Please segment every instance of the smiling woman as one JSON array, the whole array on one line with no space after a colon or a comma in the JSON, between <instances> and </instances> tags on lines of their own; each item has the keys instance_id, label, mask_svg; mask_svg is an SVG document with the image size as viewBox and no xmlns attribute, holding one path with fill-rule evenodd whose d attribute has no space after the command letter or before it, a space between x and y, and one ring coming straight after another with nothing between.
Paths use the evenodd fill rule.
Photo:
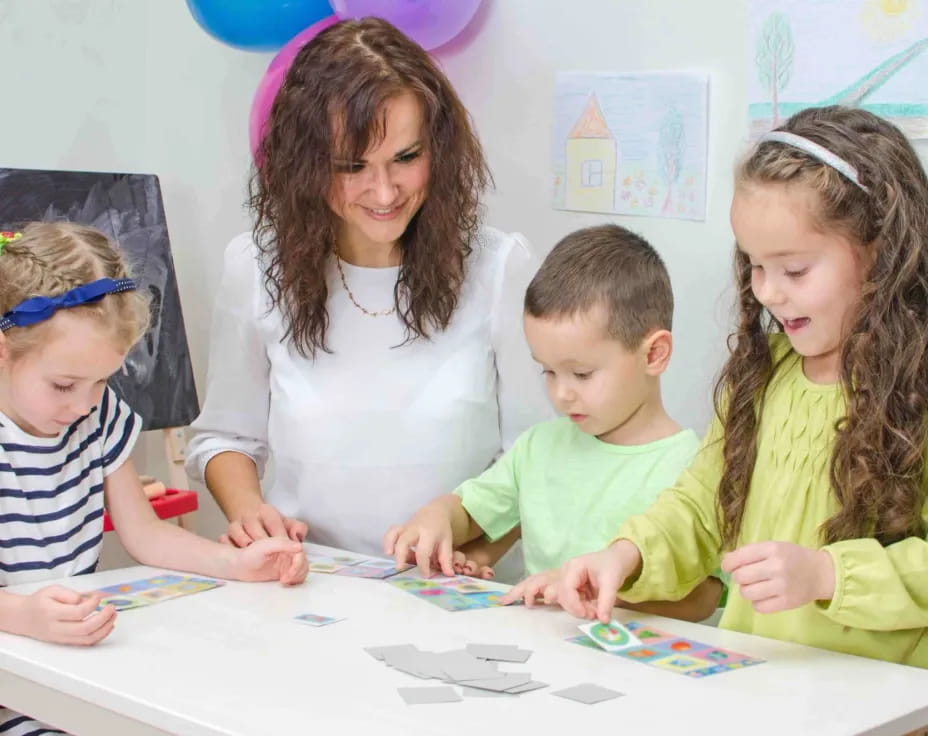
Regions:
<instances>
[{"instance_id":1,"label":"smiling woman","mask_svg":"<svg viewBox=\"0 0 928 736\"><path fill-rule=\"evenodd\" d=\"M549 414L540 377L521 336L521 300L536 265L523 239L481 225L479 200L491 177L464 105L428 54L385 21L372 18L339 23L318 34L296 57L272 109L250 189L255 231L236 238L226 251L223 282L214 318L207 397L188 455L188 473L204 480L230 521L225 540L242 547L267 535L286 535L368 553L379 552L383 531L433 498L484 470L521 431ZM261 482L268 459L274 460L274 482L262 490Z\"/></svg>"}]
</instances>

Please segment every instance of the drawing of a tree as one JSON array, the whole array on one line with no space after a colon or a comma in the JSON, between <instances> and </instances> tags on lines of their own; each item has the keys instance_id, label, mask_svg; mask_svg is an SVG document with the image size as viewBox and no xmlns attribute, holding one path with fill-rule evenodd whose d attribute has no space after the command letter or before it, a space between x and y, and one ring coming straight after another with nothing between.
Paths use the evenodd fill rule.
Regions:
<instances>
[{"instance_id":1,"label":"drawing of a tree","mask_svg":"<svg viewBox=\"0 0 928 736\"><path fill-rule=\"evenodd\" d=\"M686 142L683 118L680 112L676 108L672 108L663 116L659 136L659 147L658 160L661 176L667 187L666 197L662 209L663 214L670 214L672 210L672 202L673 188L680 175L684 157Z\"/></svg>"},{"instance_id":2,"label":"drawing of a tree","mask_svg":"<svg viewBox=\"0 0 928 736\"><path fill-rule=\"evenodd\" d=\"M770 92L772 100L773 128L779 124L778 101L779 92L785 88L789 81L792 71L794 50L793 37L788 17L783 12L776 12L765 18L756 47L755 61L760 82Z\"/></svg>"}]
</instances>

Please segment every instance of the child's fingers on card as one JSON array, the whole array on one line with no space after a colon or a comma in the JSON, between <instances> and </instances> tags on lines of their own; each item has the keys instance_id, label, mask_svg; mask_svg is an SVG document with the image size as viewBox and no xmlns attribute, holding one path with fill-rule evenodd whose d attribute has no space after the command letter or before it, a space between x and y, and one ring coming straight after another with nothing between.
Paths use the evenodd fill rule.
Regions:
<instances>
[{"instance_id":1,"label":"child's fingers on card","mask_svg":"<svg viewBox=\"0 0 928 736\"><path fill-rule=\"evenodd\" d=\"M597 600L596 609L596 617L603 623L608 623L612 618L612 612L615 605L619 584L610 584L600 588Z\"/></svg>"},{"instance_id":2,"label":"child's fingers on card","mask_svg":"<svg viewBox=\"0 0 928 736\"><path fill-rule=\"evenodd\" d=\"M438 562L441 569L444 574L450 576L454 575L454 571L452 561L453 550L451 536L445 535L440 538L437 545Z\"/></svg>"},{"instance_id":3,"label":"child's fingers on card","mask_svg":"<svg viewBox=\"0 0 928 736\"><path fill-rule=\"evenodd\" d=\"M414 540L412 536L408 534L406 530L401 529L396 538L393 544L393 555L396 566L399 566L405 562L410 560L415 563L414 551L412 547Z\"/></svg>"},{"instance_id":4,"label":"child's fingers on card","mask_svg":"<svg viewBox=\"0 0 928 736\"><path fill-rule=\"evenodd\" d=\"M383 553L386 555L392 555L394 552L394 548L397 540L402 529L402 526L398 525L391 525L385 533L383 539Z\"/></svg>"},{"instance_id":5,"label":"child's fingers on card","mask_svg":"<svg viewBox=\"0 0 928 736\"><path fill-rule=\"evenodd\" d=\"M558 590L557 583L551 582L544 587L542 596L545 604L548 605L552 605L557 602Z\"/></svg>"},{"instance_id":6,"label":"child's fingers on card","mask_svg":"<svg viewBox=\"0 0 928 736\"><path fill-rule=\"evenodd\" d=\"M431 533L426 532L420 534L415 546L415 551L416 563L422 575L427 576L431 574L431 564L432 554L435 547L435 541Z\"/></svg>"}]
</instances>

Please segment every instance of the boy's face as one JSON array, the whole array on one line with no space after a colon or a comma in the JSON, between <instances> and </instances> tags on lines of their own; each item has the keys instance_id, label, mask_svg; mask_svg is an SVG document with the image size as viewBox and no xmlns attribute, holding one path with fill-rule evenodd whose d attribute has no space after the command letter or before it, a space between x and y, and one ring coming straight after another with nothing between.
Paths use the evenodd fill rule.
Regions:
<instances>
[{"instance_id":1,"label":"boy's face","mask_svg":"<svg viewBox=\"0 0 928 736\"><path fill-rule=\"evenodd\" d=\"M51 318L55 325L49 324L48 339L14 358L10 356L7 341L0 341L0 409L25 432L37 436L56 436L72 423L89 413L100 401L108 378L121 367L126 355L114 346L113 341L92 319L60 312Z\"/></svg>"},{"instance_id":2,"label":"boy's face","mask_svg":"<svg viewBox=\"0 0 928 736\"><path fill-rule=\"evenodd\" d=\"M622 428L650 397L655 380L648 370L647 339L637 350L630 350L609 334L606 310L600 304L585 313L571 317L551 318L536 318L526 314L524 318L524 329L533 357L542 367L550 400L558 412L568 417L583 431L607 442L620 435Z\"/></svg>"}]
</instances>

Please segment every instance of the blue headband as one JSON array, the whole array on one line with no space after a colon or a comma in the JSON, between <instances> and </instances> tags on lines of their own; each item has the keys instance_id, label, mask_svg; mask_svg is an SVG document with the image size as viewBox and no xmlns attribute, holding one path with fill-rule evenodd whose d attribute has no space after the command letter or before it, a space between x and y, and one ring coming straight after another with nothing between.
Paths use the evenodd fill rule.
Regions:
<instances>
[{"instance_id":1,"label":"blue headband","mask_svg":"<svg viewBox=\"0 0 928 736\"><path fill-rule=\"evenodd\" d=\"M107 294L135 290L137 284L131 279L119 279L103 278L74 288L58 296L52 297L37 296L25 300L9 311L0 318L0 331L5 331L12 327L26 327L48 320L60 309L70 308L98 301Z\"/></svg>"}]
</instances>

